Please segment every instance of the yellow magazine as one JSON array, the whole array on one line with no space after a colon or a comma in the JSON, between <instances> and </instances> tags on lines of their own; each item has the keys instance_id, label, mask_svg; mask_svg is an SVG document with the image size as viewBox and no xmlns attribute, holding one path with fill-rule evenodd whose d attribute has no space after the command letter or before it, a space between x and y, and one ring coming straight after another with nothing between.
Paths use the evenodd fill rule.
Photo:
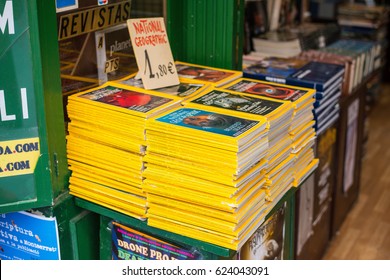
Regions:
<instances>
[{"instance_id":1,"label":"yellow magazine","mask_svg":"<svg viewBox=\"0 0 390 280\"><path fill-rule=\"evenodd\" d=\"M90 104L84 102L80 99L70 99L67 106L67 110L70 116L76 117L84 122L93 123L99 123L104 124L109 123L113 126L116 122L122 126L129 126L130 130L135 125L137 129L145 126L146 120L142 118L130 115L124 112L113 111L111 108L105 108L93 106Z\"/></svg>"},{"instance_id":2,"label":"yellow magazine","mask_svg":"<svg viewBox=\"0 0 390 280\"><path fill-rule=\"evenodd\" d=\"M167 97L161 94L143 89L128 86L124 86L109 82L102 85L102 86L70 96L69 99L88 104L99 110L98 108L109 109L115 112L121 112L129 115L146 119L151 117L170 108L175 107L180 105L180 99L174 96Z\"/></svg>"},{"instance_id":3,"label":"yellow magazine","mask_svg":"<svg viewBox=\"0 0 390 280\"><path fill-rule=\"evenodd\" d=\"M191 157L188 159L183 159L176 157L167 156L149 153L144 156L144 162L151 163L182 171L188 173L188 171L192 172L192 173L208 177L209 176L218 176L223 177L227 180L235 179L243 175L247 171L254 165L259 161L257 157L250 161L244 165L237 165L234 161L230 164L218 164L218 162L213 162L208 159L203 158L203 160L195 161ZM266 161L262 159L264 163L264 169Z\"/></svg>"},{"instance_id":4,"label":"yellow magazine","mask_svg":"<svg viewBox=\"0 0 390 280\"><path fill-rule=\"evenodd\" d=\"M103 170L107 170L112 172L113 173L122 173L127 174L130 180L131 178L138 179L142 178L142 174L141 176L142 171L130 168L125 168L118 163L114 163L105 161L100 159L94 158L93 155L80 155L71 151L68 151L67 156L68 154L68 160L83 163L90 166L94 166Z\"/></svg>"},{"instance_id":5,"label":"yellow magazine","mask_svg":"<svg viewBox=\"0 0 390 280\"><path fill-rule=\"evenodd\" d=\"M205 216L216 217L221 220L227 221L233 223L237 225L247 217L251 215L263 207L265 211L265 190L259 191L256 198L251 198L251 202L245 205L238 210L232 213L209 207L191 203L185 202L175 199L171 199L157 195L152 194L148 194L147 198L149 207L152 208L157 205L173 208L186 212L198 213Z\"/></svg>"},{"instance_id":6,"label":"yellow magazine","mask_svg":"<svg viewBox=\"0 0 390 280\"><path fill-rule=\"evenodd\" d=\"M103 159L109 162L118 163L122 166L135 169L139 171L143 171L143 157L139 154L126 151L91 141L88 139L82 137L78 137L74 134L66 136L67 142L67 148L77 153L86 155L93 155L93 157Z\"/></svg>"},{"instance_id":7,"label":"yellow magazine","mask_svg":"<svg viewBox=\"0 0 390 280\"><path fill-rule=\"evenodd\" d=\"M171 169L179 173L194 177L199 178L218 183L236 187L241 186L260 174L260 175L267 165L267 161L261 161L256 163L247 170L242 173L238 175L230 174L215 173L210 174L207 170L201 170L191 167L191 165L187 166L180 165L176 164L172 165L164 162L159 162L156 164L149 162L146 163L146 169L150 168L162 168L170 170Z\"/></svg>"},{"instance_id":8,"label":"yellow magazine","mask_svg":"<svg viewBox=\"0 0 390 280\"><path fill-rule=\"evenodd\" d=\"M162 94L177 96L183 100L197 95L212 86L210 83L206 83L201 81L196 81L188 79L183 78L179 78L180 83L177 85L155 89L149 90L158 92ZM134 73L124 78L116 81L113 83L118 83L124 85L131 86L139 88L144 88L142 81L142 79L135 79L137 73Z\"/></svg>"},{"instance_id":9,"label":"yellow magazine","mask_svg":"<svg viewBox=\"0 0 390 280\"><path fill-rule=\"evenodd\" d=\"M200 81L209 83L216 87L221 86L227 83L239 78L243 75L242 71L224 69L195 64L179 61L175 61L176 68L179 78L186 78L198 82Z\"/></svg>"},{"instance_id":10,"label":"yellow magazine","mask_svg":"<svg viewBox=\"0 0 390 280\"><path fill-rule=\"evenodd\" d=\"M239 238L229 235L220 233L213 231L200 227L191 225L184 223L161 217L152 215L148 215L148 225L169 231L196 239L214 244L234 250L239 250L242 246L249 238L253 233L264 221L266 215L266 211L263 211L253 218L251 222L247 224L245 229Z\"/></svg>"},{"instance_id":11,"label":"yellow magazine","mask_svg":"<svg viewBox=\"0 0 390 280\"><path fill-rule=\"evenodd\" d=\"M292 146L293 150L292 153L299 153L299 151L303 148L307 146L313 146L313 145L315 142L316 137L316 133L314 132L313 132L310 134L301 136L299 139L294 139Z\"/></svg>"},{"instance_id":12,"label":"yellow magazine","mask_svg":"<svg viewBox=\"0 0 390 280\"><path fill-rule=\"evenodd\" d=\"M157 166L151 166L151 168L147 168L143 173L143 176L150 182L169 185L182 186L186 188L219 196L229 198L240 195L242 189L249 189L253 188L264 178L264 174L260 173L255 174L252 178L244 183L238 186L233 186L219 183L208 180L203 179L181 173L174 170L161 167ZM176 178L173 181L172 178Z\"/></svg>"},{"instance_id":13,"label":"yellow magazine","mask_svg":"<svg viewBox=\"0 0 390 280\"><path fill-rule=\"evenodd\" d=\"M289 101L293 103L295 108L297 109L303 106L310 100L314 103L314 96L316 92L314 89L292 86L270 82L262 81L257 80L248 78L240 78L222 87L224 89L258 96L262 96L274 99L280 100Z\"/></svg>"},{"instance_id":14,"label":"yellow magazine","mask_svg":"<svg viewBox=\"0 0 390 280\"><path fill-rule=\"evenodd\" d=\"M180 147L184 146L188 148L193 145L199 149L205 152L209 151L213 152L218 151L222 153L226 152L231 154L236 153L238 158L245 157L252 152L249 151L256 149L266 149L268 146L268 129L261 130L261 128L253 130L244 141L233 143L228 143L221 141L223 137L215 139L213 134L206 135L195 130L184 131L180 131L180 128L170 127L166 127L157 123L153 124L149 124L146 133L147 142L148 146L152 147L154 143L169 145L172 143L176 144Z\"/></svg>"},{"instance_id":15,"label":"yellow magazine","mask_svg":"<svg viewBox=\"0 0 390 280\"><path fill-rule=\"evenodd\" d=\"M233 213L238 211L248 203L256 199L258 196L257 194L262 192L262 189L265 183L264 179L259 182L253 187L249 189L243 189L230 198L223 197L206 192L183 187L184 186L170 185L152 180L144 179L143 189L148 195L151 194L187 202L190 206L192 204L201 205Z\"/></svg>"},{"instance_id":16,"label":"yellow magazine","mask_svg":"<svg viewBox=\"0 0 390 280\"><path fill-rule=\"evenodd\" d=\"M218 233L226 234L231 235L235 237L239 237L252 221L255 217L262 213L265 209L265 207L260 207L259 203L265 206L264 196L260 196L260 199L255 199L255 197L251 200L255 200L250 204L252 210L250 214L240 220L236 222L232 222L221 219L219 216L209 216L205 215L201 212L194 212L190 210L191 206L188 207L189 211L187 211L180 209L176 209L172 207L168 207L155 204L149 205L149 210L147 215L152 215L166 218L183 223L204 228ZM258 202L256 201L261 200Z\"/></svg>"},{"instance_id":17,"label":"yellow magazine","mask_svg":"<svg viewBox=\"0 0 390 280\"><path fill-rule=\"evenodd\" d=\"M264 140L263 145L252 147L254 148L249 148L240 153L233 152L208 146L201 145L194 143L183 143L183 141L170 141L166 140L158 141L157 139L152 141L148 141L148 148L145 155L151 154L175 157L190 161L203 162L206 157L210 165L216 164L219 166L233 166L244 165L251 158L255 158L260 159L264 158L267 153L268 143Z\"/></svg>"},{"instance_id":18,"label":"yellow magazine","mask_svg":"<svg viewBox=\"0 0 390 280\"><path fill-rule=\"evenodd\" d=\"M237 250L234 237L224 234L217 234L212 231L198 227L190 225L169 219L157 216L152 215L148 215L147 225L158 228L181 235L185 236L206 242L224 247L233 250Z\"/></svg>"},{"instance_id":19,"label":"yellow magazine","mask_svg":"<svg viewBox=\"0 0 390 280\"><path fill-rule=\"evenodd\" d=\"M298 138L303 135L306 134L311 134L315 131L313 127L316 121L312 120L294 130L292 130L291 129L290 134L293 138L293 139Z\"/></svg>"},{"instance_id":20,"label":"yellow magazine","mask_svg":"<svg viewBox=\"0 0 390 280\"><path fill-rule=\"evenodd\" d=\"M265 130L266 123L265 120L253 120L249 118L243 118L221 114L204 110L183 107L171 110L157 117L150 119L147 124L147 130L155 130L163 132L165 131L179 136L183 134L194 137L206 139L218 146L223 146L227 149L235 151L239 151L242 145L244 145L258 135L261 137Z\"/></svg>"},{"instance_id":21,"label":"yellow magazine","mask_svg":"<svg viewBox=\"0 0 390 280\"><path fill-rule=\"evenodd\" d=\"M71 176L69 181L71 185L79 187L90 191L91 194L94 193L108 198L115 199L119 202L122 201L122 202L132 204L134 207L137 206L141 208L146 208L146 196L138 196L131 193L126 192L114 189L110 187L98 184L97 183L82 179L77 177Z\"/></svg>"},{"instance_id":22,"label":"yellow magazine","mask_svg":"<svg viewBox=\"0 0 390 280\"><path fill-rule=\"evenodd\" d=\"M132 139L133 138L137 139L145 140L145 121L139 122L133 119L126 118L119 118L117 113L114 118L112 112L103 113L100 109L97 113L97 111L82 111L70 109L68 104L68 115L74 125L77 122L78 126L87 128L90 130L105 130L122 135L125 137Z\"/></svg>"},{"instance_id":23,"label":"yellow magazine","mask_svg":"<svg viewBox=\"0 0 390 280\"><path fill-rule=\"evenodd\" d=\"M89 139L93 139L98 142L107 145L121 149L131 152L139 154L143 154L145 150L146 142L132 139L127 139L115 133L112 133L108 131L100 130L91 131L81 127L76 126L72 121L68 126L69 135L78 135L85 138Z\"/></svg>"},{"instance_id":24,"label":"yellow magazine","mask_svg":"<svg viewBox=\"0 0 390 280\"><path fill-rule=\"evenodd\" d=\"M100 200L101 196L96 198L90 196L89 192L70 185L70 194L72 195L91 202L124 214L141 220L145 220L146 218L146 210L144 209L133 208L126 203L116 203L116 201L102 197L102 198L106 201Z\"/></svg>"},{"instance_id":25,"label":"yellow magazine","mask_svg":"<svg viewBox=\"0 0 390 280\"><path fill-rule=\"evenodd\" d=\"M79 161L69 158L68 162L70 170L76 170L79 172L87 173L94 177L94 174L98 174L109 179L114 180L126 185L129 185L129 187L133 187L141 191L142 179L142 174L129 174L129 172L123 170L119 167L112 166L108 166L104 164L95 164L93 160L91 161L85 160Z\"/></svg>"},{"instance_id":26,"label":"yellow magazine","mask_svg":"<svg viewBox=\"0 0 390 280\"><path fill-rule=\"evenodd\" d=\"M138 188L128 184L125 184L119 181L117 181L111 178L102 176L99 174L94 173L94 174L89 173L85 170L83 169L79 169L72 167L68 168L72 171L72 175L70 176L74 177L89 181L102 185L110 186L111 188L130 193L135 195L142 196L146 197L146 195L142 190L141 188Z\"/></svg>"},{"instance_id":27,"label":"yellow magazine","mask_svg":"<svg viewBox=\"0 0 390 280\"><path fill-rule=\"evenodd\" d=\"M218 217L205 216L200 213L189 212L176 209L171 207L167 207L156 205L151 205L148 210L147 215L154 215L167 218L173 220L192 225L197 226L203 227L213 231L220 232L226 234L233 234L236 227L235 223L234 223L219 219Z\"/></svg>"},{"instance_id":28,"label":"yellow magazine","mask_svg":"<svg viewBox=\"0 0 390 280\"><path fill-rule=\"evenodd\" d=\"M245 118L246 117L262 120L264 118L269 121L282 117L284 114L288 114L292 115L293 109L290 102L281 101L259 96L255 96L217 88L213 88L208 90L193 98L191 98L183 102L184 105L188 107L201 109L233 115Z\"/></svg>"},{"instance_id":29,"label":"yellow magazine","mask_svg":"<svg viewBox=\"0 0 390 280\"><path fill-rule=\"evenodd\" d=\"M299 187L300 185L300 184L304 182L306 178L308 178L313 171L318 167L319 161L318 159L314 159L305 169L297 173L296 178L294 181L293 186L295 187Z\"/></svg>"},{"instance_id":30,"label":"yellow magazine","mask_svg":"<svg viewBox=\"0 0 390 280\"><path fill-rule=\"evenodd\" d=\"M105 134L110 135L115 139L119 139L123 142L131 142L136 143L139 145L146 145L144 130L133 130L131 129L124 131L122 126L122 131L118 129L118 130L113 129L113 127L108 125L101 126L100 124L92 124L77 120L78 119L73 119L69 124L68 122L68 127L72 127L80 131L84 134L98 134L97 136L101 139L105 139L107 138ZM98 137L94 136L96 137L92 137L92 141L93 139ZM98 135L102 133L104 135Z\"/></svg>"}]
</instances>

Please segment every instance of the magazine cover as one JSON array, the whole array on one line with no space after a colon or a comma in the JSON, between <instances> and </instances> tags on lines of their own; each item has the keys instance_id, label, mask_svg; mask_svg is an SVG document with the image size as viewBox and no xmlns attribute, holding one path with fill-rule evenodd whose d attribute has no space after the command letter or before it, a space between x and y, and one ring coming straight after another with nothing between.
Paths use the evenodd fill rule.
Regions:
<instances>
[{"instance_id":1,"label":"magazine cover","mask_svg":"<svg viewBox=\"0 0 390 280\"><path fill-rule=\"evenodd\" d=\"M0 260L61 260L60 247L57 218L55 217L46 217L29 213L29 212L22 211L20 212L4 213L0 215Z\"/></svg>"},{"instance_id":2,"label":"magazine cover","mask_svg":"<svg viewBox=\"0 0 390 280\"><path fill-rule=\"evenodd\" d=\"M225 89L250 94L263 96L271 98L289 101L295 102L302 99L301 103L308 99L313 97L315 90L311 89L295 87L291 87L279 84L273 83L264 82L256 80L244 78L241 78L223 87Z\"/></svg>"},{"instance_id":3,"label":"magazine cover","mask_svg":"<svg viewBox=\"0 0 390 280\"><path fill-rule=\"evenodd\" d=\"M183 103L189 107L208 108L206 107L213 107L209 110L224 112L233 111L236 115L245 116L245 114L267 117L277 114L288 107L283 102L263 97L259 97L237 93L225 90L213 89L214 90L207 91L194 98L193 98Z\"/></svg>"},{"instance_id":4,"label":"magazine cover","mask_svg":"<svg viewBox=\"0 0 390 280\"><path fill-rule=\"evenodd\" d=\"M194 250L193 251L185 248L176 246L167 242L118 223L113 222L112 233L112 259L115 260L191 260L202 259L202 255L198 251Z\"/></svg>"},{"instance_id":5,"label":"magazine cover","mask_svg":"<svg viewBox=\"0 0 390 280\"><path fill-rule=\"evenodd\" d=\"M192 64L179 61L175 62L178 74L180 78L185 78L202 81L208 82L216 86L220 86L229 82L237 78L242 77L242 72L240 71L231 70L211 67L207 66Z\"/></svg>"},{"instance_id":6,"label":"magazine cover","mask_svg":"<svg viewBox=\"0 0 390 280\"><path fill-rule=\"evenodd\" d=\"M240 260L270 260L283 259L283 253L285 230L285 220L286 204L279 209L273 215L262 224L242 247L240 253Z\"/></svg>"},{"instance_id":7,"label":"magazine cover","mask_svg":"<svg viewBox=\"0 0 390 280\"><path fill-rule=\"evenodd\" d=\"M156 119L155 121L169 124L213 133L233 137L238 137L244 134L260 123L260 121L251 120L207 111L190 108L181 108Z\"/></svg>"},{"instance_id":8,"label":"magazine cover","mask_svg":"<svg viewBox=\"0 0 390 280\"><path fill-rule=\"evenodd\" d=\"M107 83L107 84L93 90L73 95L69 98L74 100L109 109L123 112L143 117L145 117L164 108L179 102L179 100L173 96L169 98L161 96L156 93L152 93L142 89L129 87L120 87L114 84Z\"/></svg>"}]
</instances>

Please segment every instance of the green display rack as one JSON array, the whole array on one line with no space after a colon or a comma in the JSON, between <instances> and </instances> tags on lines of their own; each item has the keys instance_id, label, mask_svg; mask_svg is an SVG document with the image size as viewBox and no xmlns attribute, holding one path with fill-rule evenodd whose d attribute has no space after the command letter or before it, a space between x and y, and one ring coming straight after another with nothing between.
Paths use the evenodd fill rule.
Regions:
<instances>
[{"instance_id":1,"label":"green display rack","mask_svg":"<svg viewBox=\"0 0 390 280\"><path fill-rule=\"evenodd\" d=\"M242 54L244 23L244 5L245 1L241 0L208 1L206 0L189 0L185 1L177 0L168 0L166 8L167 14L167 29L174 58L178 60L203 65L229 69L242 70Z\"/></svg>"},{"instance_id":2,"label":"green display rack","mask_svg":"<svg viewBox=\"0 0 390 280\"><path fill-rule=\"evenodd\" d=\"M65 146L65 135L59 67L58 48L56 43L57 33L54 1L31 1L25 0L11 1L0 0L0 7L0 74L0 174L0 213L5 213L52 205L56 197L65 191L68 173Z\"/></svg>"}]
</instances>

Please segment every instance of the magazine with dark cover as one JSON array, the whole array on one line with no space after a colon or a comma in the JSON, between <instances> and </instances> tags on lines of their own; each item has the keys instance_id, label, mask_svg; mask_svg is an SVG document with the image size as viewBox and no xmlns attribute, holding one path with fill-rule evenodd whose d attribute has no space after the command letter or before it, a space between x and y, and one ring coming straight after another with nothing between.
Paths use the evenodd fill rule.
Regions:
<instances>
[{"instance_id":1,"label":"magazine with dark cover","mask_svg":"<svg viewBox=\"0 0 390 280\"><path fill-rule=\"evenodd\" d=\"M282 110L284 103L274 100L261 97L257 97L238 93L225 90L213 89L203 93L196 97L184 102L184 104L190 107L206 108L209 107L215 108L218 111L225 112L231 111L239 113L254 115L264 116L268 116L276 114ZM221 108L221 110L217 109Z\"/></svg>"},{"instance_id":2,"label":"magazine with dark cover","mask_svg":"<svg viewBox=\"0 0 390 280\"><path fill-rule=\"evenodd\" d=\"M180 247L144 233L123 225L113 221L112 236L112 259L115 260L194 260L203 258L199 251L193 251L188 248Z\"/></svg>"}]
</instances>

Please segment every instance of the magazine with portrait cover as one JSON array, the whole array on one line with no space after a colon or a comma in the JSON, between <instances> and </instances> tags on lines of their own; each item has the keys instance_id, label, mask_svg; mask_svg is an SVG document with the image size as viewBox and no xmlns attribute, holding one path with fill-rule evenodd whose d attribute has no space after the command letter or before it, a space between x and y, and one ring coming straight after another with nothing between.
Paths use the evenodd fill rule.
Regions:
<instances>
[{"instance_id":1,"label":"magazine with portrait cover","mask_svg":"<svg viewBox=\"0 0 390 280\"><path fill-rule=\"evenodd\" d=\"M266 132L266 123L265 119L257 119L243 118L214 112L206 110L202 110L193 108L182 107L182 108L173 109L165 113L151 119L147 123L147 130L154 130L164 132L168 132L178 136L183 135L189 136L211 142L220 147L224 147L230 150L237 151L241 150L240 147L244 145L256 135L261 135Z\"/></svg>"}]
</instances>

